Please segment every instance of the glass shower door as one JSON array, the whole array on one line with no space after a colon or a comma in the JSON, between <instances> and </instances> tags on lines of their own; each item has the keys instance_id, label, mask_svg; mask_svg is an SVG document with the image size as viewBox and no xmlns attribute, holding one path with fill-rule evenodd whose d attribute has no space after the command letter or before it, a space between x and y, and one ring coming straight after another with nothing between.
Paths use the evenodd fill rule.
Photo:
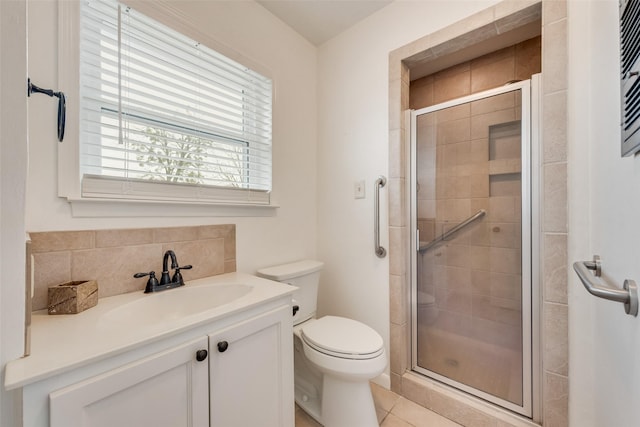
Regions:
<instances>
[{"instance_id":1,"label":"glass shower door","mask_svg":"<svg viewBox=\"0 0 640 427\"><path fill-rule=\"evenodd\" d=\"M413 370L524 415L531 415L531 261L529 113L529 82L524 82L412 112L412 225L415 230L412 283L412 362Z\"/></svg>"}]
</instances>

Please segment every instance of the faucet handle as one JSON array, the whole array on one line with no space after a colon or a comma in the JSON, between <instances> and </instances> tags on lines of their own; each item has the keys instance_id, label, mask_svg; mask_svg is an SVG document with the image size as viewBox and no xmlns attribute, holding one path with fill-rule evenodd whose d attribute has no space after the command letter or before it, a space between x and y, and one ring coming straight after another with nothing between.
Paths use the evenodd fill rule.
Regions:
<instances>
[{"instance_id":1,"label":"faucet handle","mask_svg":"<svg viewBox=\"0 0 640 427\"><path fill-rule=\"evenodd\" d=\"M147 276L149 276L144 293L149 293L154 292L159 285L157 278L155 276L155 271L151 271L147 273L137 273L132 276L135 278L141 278Z\"/></svg>"},{"instance_id":2,"label":"faucet handle","mask_svg":"<svg viewBox=\"0 0 640 427\"><path fill-rule=\"evenodd\" d=\"M187 265L180 267L176 267L174 270L175 272L173 276L172 281L173 283L177 283L181 286L185 284L184 283L181 272L179 271L184 269L188 270L193 268L192 265Z\"/></svg>"}]
</instances>

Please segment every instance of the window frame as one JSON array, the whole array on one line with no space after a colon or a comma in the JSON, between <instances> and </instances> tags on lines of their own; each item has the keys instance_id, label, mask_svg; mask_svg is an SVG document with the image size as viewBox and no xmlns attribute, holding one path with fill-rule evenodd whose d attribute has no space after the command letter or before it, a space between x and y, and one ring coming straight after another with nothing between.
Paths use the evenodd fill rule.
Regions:
<instances>
[{"instance_id":1,"label":"window frame","mask_svg":"<svg viewBox=\"0 0 640 427\"><path fill-rule=\"evenodd\" d=\"M125 197L118 197L97 191L83 195L80 167L80 112L79 108L80 94L80 3L76 1L58 2L58 33L59 59L58 66L59 86L67 96L67 130L64 142L58 144L58 196L67 199L71 206L73 216L239 216L273 216L278 205L274 200L273 181L273 151L271 176L272 188L266 199L258 196L262 191L188 185L193 191L183 196L176 196L183 185L167 197L156 194L151 197L142 197L134 192ZM196 29L184 14L163 2L136 3L137 11L188 37L197 40L221 54L271 79L272 83L272 116L276 105L276 83L270 70L218 42L208 35ZM103 181L106 186L122 185L122 180L101 177L98 181ZM212 194L202 197L202 188ZM156 187L158 183L149 182L142 184Z\"/></svg>"}]
</instances>

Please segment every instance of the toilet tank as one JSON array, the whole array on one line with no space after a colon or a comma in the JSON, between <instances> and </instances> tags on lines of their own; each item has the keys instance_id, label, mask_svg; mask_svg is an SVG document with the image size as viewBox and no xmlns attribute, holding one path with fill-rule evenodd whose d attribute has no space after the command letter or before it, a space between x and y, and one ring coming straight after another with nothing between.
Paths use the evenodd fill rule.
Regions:
<instances>
[{"instance_id":1,"label":"toilet tank","mask_svg":"<svg viewBox=\"0 0 640 427\"><path fill-rule=\"evenodd\" d=\"M300 307L294 316L293 321L294 325L298 324L315 316L316 312L318 287L319 283L320 271L323 267L323 263L319 261L309 260L305 260L296 262L264 268L257 271L258 276L268 279L289 284L299 288L293 294L293 305Z\"/></svg>"}]
</instances>

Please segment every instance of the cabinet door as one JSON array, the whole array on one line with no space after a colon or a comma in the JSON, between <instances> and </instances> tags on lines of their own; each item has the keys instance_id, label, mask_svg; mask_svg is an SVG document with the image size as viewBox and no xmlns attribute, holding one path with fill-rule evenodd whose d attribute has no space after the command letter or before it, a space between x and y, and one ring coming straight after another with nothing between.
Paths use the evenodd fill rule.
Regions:
<instances>
[{"instance_id":1,"label":"cabinet door","mask_svg":"<svg viewBox=\"0 0 640 427\"><path fill-rule=\"evenodd\" d=\"M210 405L211 427L294 427L293 365L293 336L290 305L278 309L209 335L210 355Z\"/></svg>"},{"instance_id":2,"label":"cabinet door","mask_svg":"<svg viewBox=\"0 0 640 427\"><path fill-rule=\"evenodd\" d=\"M206 359L199 363L196 359L196 352L207 348L207 338L203 337L170 350L148 357L98 376L64 388L50 394L50 427L138 427L142 426L165 427L208 427L208 367Z\"/></svg>"}]
</instances>

